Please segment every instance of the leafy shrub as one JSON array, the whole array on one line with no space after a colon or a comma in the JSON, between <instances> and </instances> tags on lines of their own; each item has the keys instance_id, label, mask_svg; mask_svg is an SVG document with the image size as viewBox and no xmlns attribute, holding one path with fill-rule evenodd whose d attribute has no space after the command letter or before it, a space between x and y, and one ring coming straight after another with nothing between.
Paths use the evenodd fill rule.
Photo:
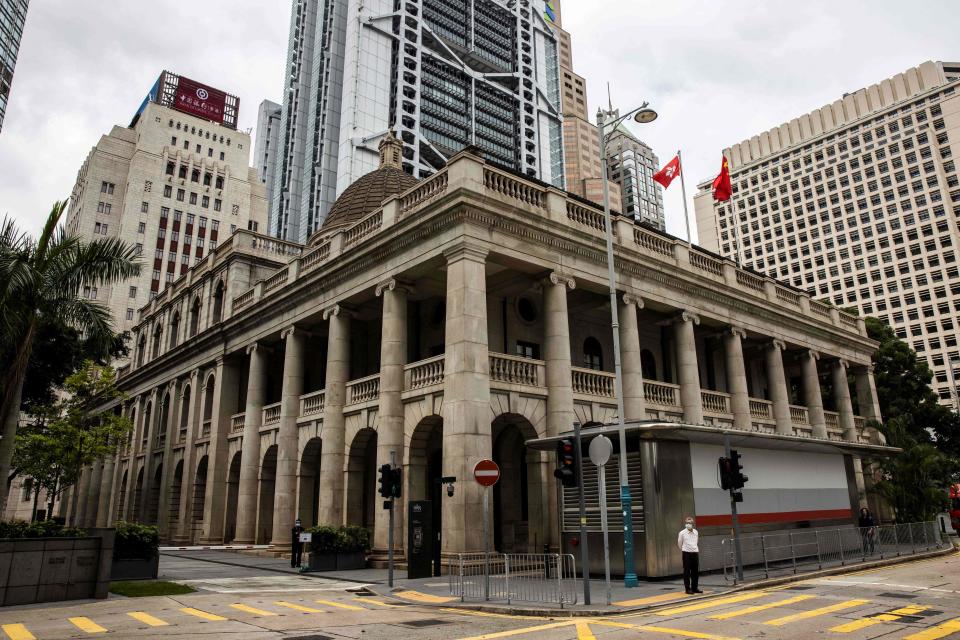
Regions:
<instances>
[{"instance_id":1,"label":"leafy shrub","mask_svg":"<svg viewBox=\"0 0 960 640\"><path fill-rule=\"evenodd\" d=\"M317 553L347 553L364 552L370 549L370 533L366 528L357 526L334 527L330 526L319 526L305 530L312 534L312 541L309 546L309 551Z\"/></svg>"},{"instance_id":2,"label":"leafy shrub","mask_svg":"<svg viewBox=\"0 0 960 640\"><path fill-rule=\"evenodd\" d=\"M116 534L113 558L118 559L151 559L157 555L159 546L159 533L157 527L120 521L115 524Z\"/></svg>"},{"instance_id":3,"label":"leafy shrub","mask_svg":"<svg viewBox=\"0 0 960 640\"><path fill-rule=\"evenodd\" d=\"M32 523L20 520L12 520L8 521L0 521L0 539L46 538L61 537L81 537L87 535L84 530L73 527L66 527L52 520L39 521Z\"/></svg>"}]
</instances>

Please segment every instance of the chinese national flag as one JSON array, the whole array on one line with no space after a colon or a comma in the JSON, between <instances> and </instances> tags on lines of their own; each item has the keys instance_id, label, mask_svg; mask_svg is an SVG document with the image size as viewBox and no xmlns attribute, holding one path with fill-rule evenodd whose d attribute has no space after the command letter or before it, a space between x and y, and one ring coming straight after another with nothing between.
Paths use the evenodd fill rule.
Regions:
<instances>
[{"instance_id":1,"label":"chinese national flag","mask_svg":"<svg viewBox=\"0 0 960 640\"><path fill-rule=\"evenodd\" d=\"M668 188L674 179L680 175L681 169L680 159L678 154L672 160L653 176L653 180L661 184L664 188Z\"/></svg>"},{"instance_id":2,"label":"chinese national flag","mask_svg":"<svg viewBox=\"0 0 960 640\"><path fill-rule=\"evenodd\" d=\"M729 165L727 159L723 157L721 172L712 183L713 191L713 196L716 201L725 201L729 200L732 194L732 186L729 171Z\"/></svg>"}]
</instances>

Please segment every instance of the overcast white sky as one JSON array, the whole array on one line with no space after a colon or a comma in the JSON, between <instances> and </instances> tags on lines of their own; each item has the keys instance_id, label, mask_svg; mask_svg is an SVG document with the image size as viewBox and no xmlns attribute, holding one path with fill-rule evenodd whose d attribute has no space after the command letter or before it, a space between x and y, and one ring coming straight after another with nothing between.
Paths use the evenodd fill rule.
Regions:
<instances>
[{"instance_id":1,"label":"overcast white sky","mask_svg":"<svg viewBox=\"0 0 960 640\"><path fill-rule=\"evenodd\" d=\"M562 0L563 23L573 35L574 69L588 80L591 114L606 97L606 82L611 82L614 104L626 110L646 99L661 114L657 122L632 128L666 162L678 148L684 150L691 215L696 182L717 174L722 148L926 60L960 60L960 2L954 0L673 0ZM290 6L290 0L32 0L6 119L0 135L0 214L11 214L30 232L38 231L54 200L68 198L78 170L90 148L115 124L126 125L161 70L165 68L241 96L240 129L253 128L261 99L280 100ZM666 194L668 231L684 236L682 200L678 181Z\"/></svg>"}]
</instances>

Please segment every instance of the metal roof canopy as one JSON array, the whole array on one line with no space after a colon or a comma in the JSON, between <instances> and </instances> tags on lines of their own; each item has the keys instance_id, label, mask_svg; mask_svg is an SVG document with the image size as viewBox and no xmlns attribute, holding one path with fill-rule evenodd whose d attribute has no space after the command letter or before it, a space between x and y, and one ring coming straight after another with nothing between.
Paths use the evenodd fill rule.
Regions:
<instances>
[{"instance_id":1,"label":"metal roof canopy","mask_svg":"<svg viewBox=\"0 0 960 640\"><path fill-rule=\"evenodd\" d=\"M627 437L632 441L642 440L659 441L682 441L723 446L725 435L729 434L732 446L768 449L800 451L812 453L855 454L863 455L888 456L901 453L902 449L887 446L818 439L790 435L750 432L730 428L656 421L626 422ZM584 428L581 432L581 438L585 444L598 435L611 436L616 448L619 427L616 423ZM536 450L552 451L561 439L572 437L572 430L562 435L525 441L527 447Z\"/></svg>"}]
</instances>

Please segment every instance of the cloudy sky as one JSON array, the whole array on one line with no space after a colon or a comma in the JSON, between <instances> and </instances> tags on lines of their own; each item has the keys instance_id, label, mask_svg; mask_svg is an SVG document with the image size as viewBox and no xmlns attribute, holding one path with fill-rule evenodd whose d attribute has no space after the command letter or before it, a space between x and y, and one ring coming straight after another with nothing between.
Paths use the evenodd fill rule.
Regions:
<instances>
[{"instance_id":1,"label":"cloudy sky","mask_svg":"<svg viewBox=\"0 0 960 640\"><path fill-rule=\"evenodd\" d=\"M696 183L717 174L722 148L926 60L960 60L960 7L957 0L761 0L562 0L563 24L573 35L575 71L587 77L592 113L606 97L606 83L611 82L614 105L627 110L648 99L661 115L655 123L633 127L666 163L678 148L684 151L691 214ZM280 98L290 7L290 0L208 0L196 3L179 0L32 0L9 106L0 139L0 214L10 214L32 232L40 227L54 200L68 197L78 170L90 148L116 124L126 125L161 70L166 68L241 96L240 129L254 128L259 101ZM665 197L669 231L684 234L682 197L677 182Z\"/></svg>"}]
</instances>

